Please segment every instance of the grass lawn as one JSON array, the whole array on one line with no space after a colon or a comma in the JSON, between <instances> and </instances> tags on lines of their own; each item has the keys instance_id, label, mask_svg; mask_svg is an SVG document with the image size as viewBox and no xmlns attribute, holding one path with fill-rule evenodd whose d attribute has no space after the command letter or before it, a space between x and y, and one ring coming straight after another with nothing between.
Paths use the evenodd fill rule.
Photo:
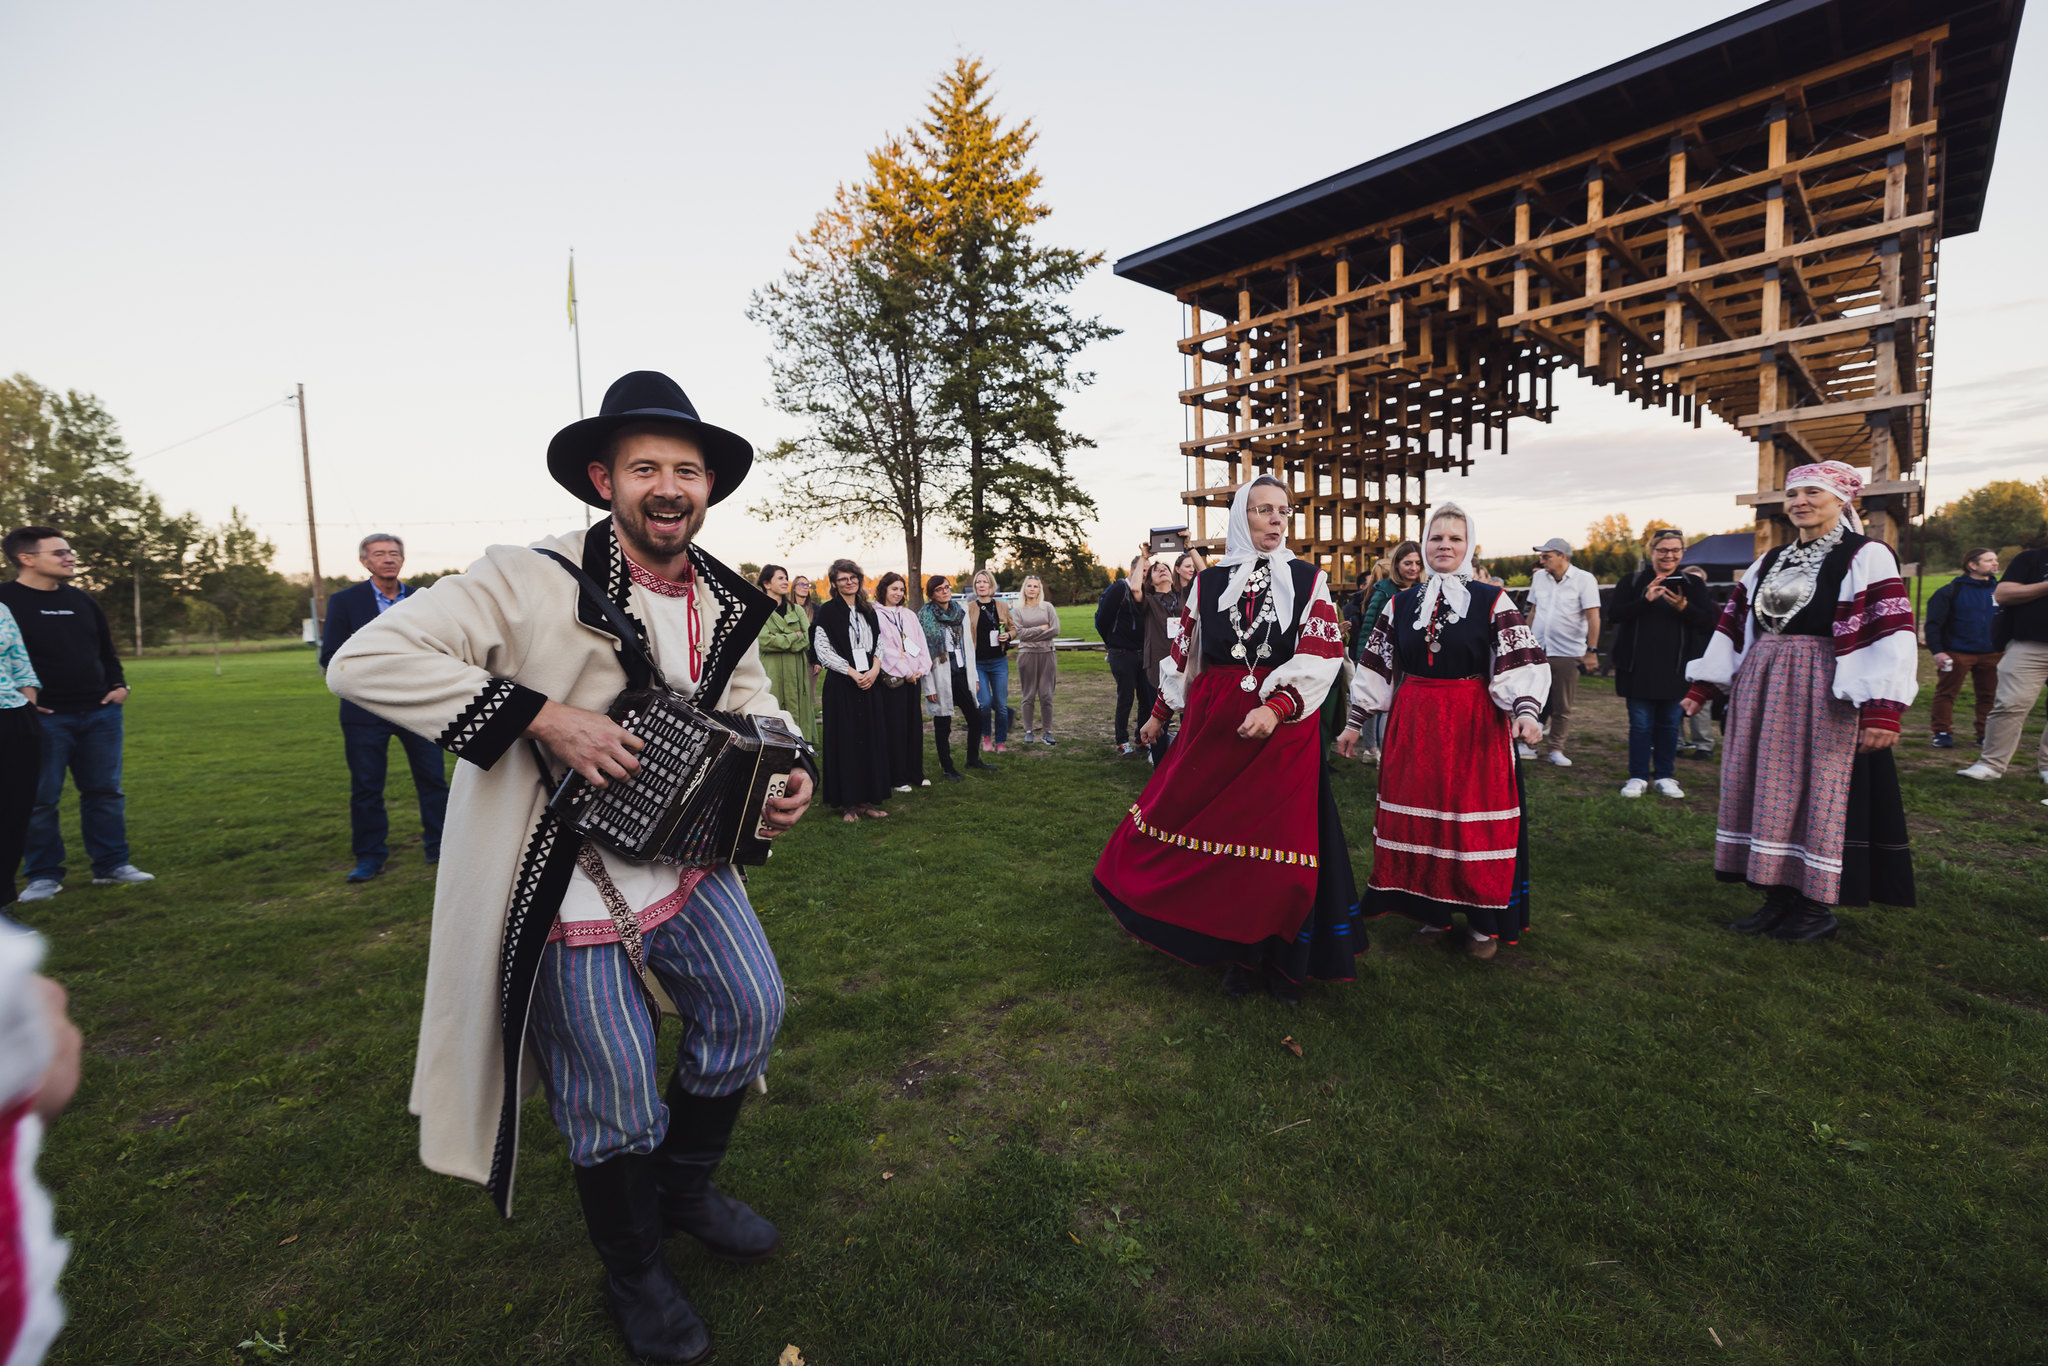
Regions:
<instances>
[{"instance_id":1,"label":"grass lawn","mask_svg":"<svg viewBox=\"0 0 2048 1366\"><path fill-rule=\"evenodd\" d=\"M2048 1048L2048 810L2030 768L1983 787L1947 776L1967 758L1927 750L1923 700L1905 756L1922 906L1847 913L1837 942L1798 950L1725 932L1754 898L1710 881L1714 766L1686 765L1687 802L1620 800L1620 709L1602 681L1588 681L1579 766L1532 773L1537 924L1522 945L1481 966L1380 921L1356 984L1311 988L1303 1008L1223 998L1215 980L1126 940L1087 888L1095 853L1150 771L1088 733L1003 758L998 776L895 798L888 822L807 821L750 884L792 993L765 1099L749 1105L721 1182L781 1225L787 1251L764 1267L725 1268L678 1241L670 1258L714 1330L720 1363L770 1363L792 1342L811 1366L945 1362L2016 1362L2041 1359L2048 1310L2042 1059ZM74 1248L59 1363L620 1361L557 1137L538 1101L527 1109L517 1219L500 1222L479 1190L419 1168L406 1109L432 893L400 764L392 782L399 854L377 882L347 887L347 785L334 709L305 652L138 662L126 767L135 858L160 879L146 888L72 888L30 911L89 1040L85 1089L52 1134L43 1166ZM1099 726L1109 681L1098 660L1062 660L1062 714ZM1374 770L1347 762L1335 781L1364 881Z\"/></svg>"}]
</instances>

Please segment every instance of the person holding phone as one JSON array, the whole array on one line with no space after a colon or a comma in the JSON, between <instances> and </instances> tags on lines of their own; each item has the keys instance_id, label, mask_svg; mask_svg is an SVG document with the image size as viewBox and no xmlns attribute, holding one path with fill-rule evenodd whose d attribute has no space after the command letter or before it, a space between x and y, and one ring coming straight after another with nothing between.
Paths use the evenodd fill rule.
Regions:
<instances>
[{"instance_id":1,"label":"person holding phone","mask_svg":"<svg viewBox=\"0 0 2048 1366\"><path fill-rule=\"evenodd\" d=\"M1650 533L1646 563L1616 586L1613 611L1618 627L1612 650L1617 694L1625 700L1629 719L1629 775L1620 795L1637 799L1652 787L1663 797L1681 800L1685 794L1675 779L1674 767L1682 716L1680 704L1690 686L1685 674L1691 640L1713 630L1716 614L1702 584L1679 571L1684 549L1683 534L1673 527Z\"/></svg>"}]
</instances>

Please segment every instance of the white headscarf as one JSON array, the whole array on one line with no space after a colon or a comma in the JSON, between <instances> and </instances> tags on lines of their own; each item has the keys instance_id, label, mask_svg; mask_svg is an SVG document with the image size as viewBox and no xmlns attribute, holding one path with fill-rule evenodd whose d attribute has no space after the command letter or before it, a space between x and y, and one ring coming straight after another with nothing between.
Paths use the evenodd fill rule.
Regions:
<instances>
[{"instance_id":1,"label":"white headscarf","mask_svg":"<svg viewBox=\"0 0 2048 1366\"><path fill-rule=\"evenodd\" d=\"M1474 574L1474 554L1477 543L1476 528L1471 514L1455 501L1447 501L1433 510L1425 523L1423 553L1425 573L1419 608L1415 623L1418 629L1426 629L1440 597L1449 607L1448 621L1454 623L1462 619L1470 607L1469 583ZM1429 530L1438 519L1454 514L1463 520L1467 532L1465 553L1461 563L1450 573L1441 573L1431 564L1427 542Z\"/></svg>"},{"instance_id":2,"label":"white headscarf","mask_svg":"<svg viewBox=\"0 0 2048 1366\"><path fill-rule=\"evenodd\" d=\"M1232 573L1221 601L1214 605L1220 610L1227 610L1242 599L1257 561L1263 557L1270 565L1270 590L1277 620L1284 631L1293 624L1294 592L1293 576L1287 565L1296 557L1283 540L1277 548L1269 552L1256 550L1249 528L1247 510L1251 493L1264 476L1258 476L1238 488L1232 502L1227 529L1225 554L1213 564L1232 568ZM1286 490L1276 482L1270 486L1285 498Z\"/></svg>"}]
</instances>

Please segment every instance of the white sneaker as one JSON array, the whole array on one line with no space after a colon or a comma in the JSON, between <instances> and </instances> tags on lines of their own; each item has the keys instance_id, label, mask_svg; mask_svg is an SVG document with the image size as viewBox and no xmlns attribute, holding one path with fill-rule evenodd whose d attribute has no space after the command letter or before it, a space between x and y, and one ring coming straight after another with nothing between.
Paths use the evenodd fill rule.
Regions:
<instances>
[{"instance_id":1,"label":"white sneaker","mask_svg":"<svg viewBox=\"0 0 2048 1366\"><path fill-rule=\"evenodd\" d=\"M893 790L899 793L907 793L912 791L911 785L906 784L895 786Z\"/></svg>"},{"instance_id":2,"label":"white sneaker","mask_svg":"<svg viewBox=\"0 0 2048 1366\"><path fill-rule=\"evenodd\" d=\"M19 894L17 899L24 903L50 899L64 890L62 883L53 879L37 879L29 882Z\"/></svg>"},{"instance_id":3,"label":"white sneaker","mask_svg":"<svg viewBox=\"0 0 2048 1366\"><path fill-rule=\"evenodd\" d=\"M2048 784L2048 769L2043 769L2039 771L2039 775L2045 784Z\"/></svg>"},{"instance_id":4,"label":"white sneaker","mask_svg":"<svg viewBox=\"0 0 2048 1366\"><path fill-rule=\"evenodd\" d=\"M155 880L153 875L139 869L131 863L123 863L104 876L95 876L92 880L92 886L109 886L148 883Z\"/></svg>"},{"instance_id":5,"label":"white sneaker","mask_svg":"<svg viewBox=\"0 0 2048 1366\"><path fill-rule=\"evenodd\" d=\"M1682 789L1673 778L1655 779L1654 787L1661 796L1673 799L1682 799L1685 795Z\"/></svg>"},{"instance_id":6,"label":"white sneaker","mask_svg":"<svg viewBox=\"0 0 2048 1366\"><path fill-rule=\"evenodd\" d=\"M1637 778L1631 778L1620 788L1620 795L1626 798L1639 798L1644 795L1647 789L1647 781Z\"/></svg>"},{"instance_id":7,"label":"white sneaker","mask_svg":"<svg viewBox=\"0 0 2048 1366\"><path fill-rule=\"evenodd\" d=\"M1517 758L1525 760L1532 760L1538 758L1538 752L1532 747L1525 743L1518 741L1515 746Z\"/></svg>"},{"instance_id":8,"label":"white sneaker","mask_svg":"<svg viewBox=\"0 0 2048 1366\"><path fill-rule=\"evenodd\" d=\"M1565 754L1557 750L1551 750L1544 757L1552 764L1562 767L1569 767L1573 765L1573 761Z\"/></svg>"},{"instance_id":9,"label":"white sneaker","mask_svg":"<svg viewBox=\"0 0 2048 1366\"><path fill-rule=\"evenodd\" d=\"M1982 762L1977 762L1964 769L1956 771L1958 776L1978 781L1993 781L1999 778L2000 774Z\"/></svg>"}]
</instances>

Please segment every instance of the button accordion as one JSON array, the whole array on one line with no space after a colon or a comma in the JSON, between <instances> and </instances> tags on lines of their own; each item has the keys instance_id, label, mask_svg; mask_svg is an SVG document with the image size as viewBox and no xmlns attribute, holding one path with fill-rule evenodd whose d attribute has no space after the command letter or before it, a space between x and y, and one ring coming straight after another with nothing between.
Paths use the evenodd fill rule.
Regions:
<instances>
[{"instance_id":1,"label":"button accordion","mask_svg":"<svg viewBox=\"0 0 2048 1366\"><path fill-rule=\"evenodd\" d=\"M611 780L600 789L573 771L558 785L549 809L578 832L632 860L682 865L762 864L770 854L770 841L757 833L765 800L783 795L793 769L817 770L812 746L775 717L701 711L682 696L660 688L623 692L609 711L611 718L643 741L639 771L630 781Z\"/></svg>"}]
</instances>

